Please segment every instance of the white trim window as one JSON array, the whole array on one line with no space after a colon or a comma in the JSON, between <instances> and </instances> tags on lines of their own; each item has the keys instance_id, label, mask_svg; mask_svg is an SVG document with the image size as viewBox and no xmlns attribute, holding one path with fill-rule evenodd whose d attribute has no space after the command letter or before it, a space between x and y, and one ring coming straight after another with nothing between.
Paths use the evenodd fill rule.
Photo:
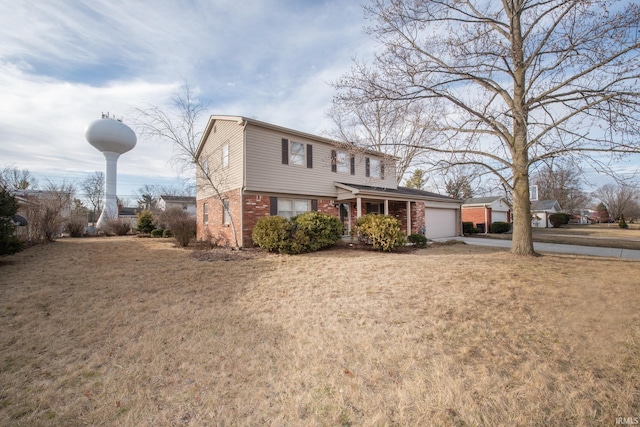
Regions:
<instances>
[{"instance_id":1,"label":"white trim window","mask_svg":"<svg viewBox=\"0 0 640 427\"><path fill-rule=\"evenodd\" d=\"M338 173L342 173L349 174L350 172L350 156L348 152L342 151L337 151L336 156L336 169Z\"/></svg>"},{"instance_id":2,"label":"white trim window","mask_svg":"<svg viewBox=\"0 0 640 427\"><path fill-rule=\"evenodd\" d=\"M223 210L223 216L222 214L223 220L223 224L230 224L231 220L229 212L229 199L224 199L222 200Z\"/></svg>"},{"instance_id":3,"label":"white trim window","mask_svg":"<svg viewBox=\"0 0 640 427\"><path fill-rule=\"evenodd\" d=\"M294 165L300 166L304 166L305 162L305 145L301 143L293 141L290 141L289 160L289 164Z\"/></svg>"},{"instance_id":4,"label":"white trim window","mask_svg":"<svg viewBox=\"0 0 640 427\"><path fill-rule=\"evenodd\" d=\"M381 179L381 161L378 159L371 158L370 161L370 177L373 178L377 179Z\"/></svg>"},{"instance_id":5,"label":"white trim window","mask_svg":"<svg viewBox=\"0 0 640 427\"><path fill-rule=\"evenodd\" d=\"M207 225L208 223L209 211L208 207L209 209L208 203L204 203L203 208L203 224Z\"/></svg>"},{"instance_id":6,"label":"white trim window","mask_svg":"<svg viewBox=\"0 0 640 427\"><path fill-rule=\"evenodd\" d=\"M226 143L222 145L222 167L226 169L229 165L229 143Z\"/></svg>"},{"instance_id":7,"label":"white trim window","mask_svg":"<svg viewBox=\"0 0 640 427\"><path fill-rule=\"evenodd\" d=\"M309 211L310 209L310 200L294 199L284 199L278 198L278 215L288 219L293 217Z\"/></svg>"}]
</instances>

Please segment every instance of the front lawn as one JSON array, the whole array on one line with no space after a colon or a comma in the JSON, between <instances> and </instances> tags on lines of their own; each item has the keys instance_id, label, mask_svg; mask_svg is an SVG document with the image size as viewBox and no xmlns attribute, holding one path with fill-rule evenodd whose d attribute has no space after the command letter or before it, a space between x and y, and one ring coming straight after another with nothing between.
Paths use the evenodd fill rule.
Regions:
<instances>
[{"instance_id":1,"label":"front lawn","mask_svg":"<svg viewBox=\"0 0 640 427\"><path fill-rule=\"evenodd\" d=\"M614 425L617 417L640 417L640 298L637 261L562 255L521 258L502 250L458 244L396 254L339 249L298 256L265 255L193 256L193 251L174 248L168 240L125 238L63 239L0 260L0 425L48 426L91 425L146 426L192 425L357 426L401 425L468 426L525 425Z\"/></svg>"}]
</instances>

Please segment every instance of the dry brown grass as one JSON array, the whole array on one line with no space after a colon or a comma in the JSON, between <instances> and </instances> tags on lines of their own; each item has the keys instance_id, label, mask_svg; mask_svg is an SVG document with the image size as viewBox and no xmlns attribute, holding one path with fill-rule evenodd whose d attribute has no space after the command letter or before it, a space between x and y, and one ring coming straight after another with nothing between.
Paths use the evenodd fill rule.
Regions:
<instances>
[{"instance_id":1,"label":"dry brown grass","mask_svg":"<svg viewBox=\"0 0 640 427\"><path fill-rule=\"evenodd\" d=\"M342 249L298 256L263 255L199 258L160 239L104 238L61 240L0 261L0 425L85 425L154 426L174 425L373 426L387 425L484 426L515 425L614 425L616 417L640 417L640 301L637 261L559 255L520 259L505 251L464 245L443 246L401 254L383 254Z\"/></svg>"}]
</instances>

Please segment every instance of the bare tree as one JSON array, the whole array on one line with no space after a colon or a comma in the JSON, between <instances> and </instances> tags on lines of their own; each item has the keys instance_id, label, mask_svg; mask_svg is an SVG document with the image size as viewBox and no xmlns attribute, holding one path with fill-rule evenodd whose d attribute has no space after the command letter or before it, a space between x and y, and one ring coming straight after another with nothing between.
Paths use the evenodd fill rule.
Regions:
<instances>
[{"instance_id":1,"label":"bare tree","mask_svg":"<svg viewBox=\"0 0 640 427\"><path fill-rule=\"evenodd\" d=\"M529 196L529 171L532 165L554 158L567 157L576 162L585 161L602 171L612 172L605 160L640 151L637 135L640 112L638 53L640 49L640 7L637 3L617 4L612 12L608 10L609 1L557 0L540 1L522 0L485 1L481 0L437 0L416 2L411 0L375 0L365 8L368 18L375 23L368 30L383 46L371 65L355 63L351 71L335 84L338 100L428 102L436 111L434 129L440 137L423 147L433 156L440 156L455 164L476 164L495 174L512 197L514 220L512 254L534 255Z\"/></svg>"},{"instance_id":2,"label":"bare tree","mask_svg":"<svg viewBox=\"0 0 640 427\"><path fill-rule=\"evenodd\" d=\"M15 167L4 167L0 172L0 186L7 189L14 190L18 190L37 189L37 179L26 169L19 169Z\"/></svg>"},{"instance_id":3,"label":"bare tree","mask_svg":"<svg viewBox=\"0 0 640 427\"><path fill-rule=\"evenodd\" d=\"M336 98L328 114L334 124L334 128L324 132L332 138L357 148L375 150L399 159L396 164L397 183L400 183L415 157L421 152L421 147L430 135L429 126L426 126L427 118L420 102L395 102L384 99L362 102L358 99Z\"/></svg>"},{"instance_id":4,"label":"bare tree","mask_svg":"<svg viewBox=\"0 0 640 427\"><path fill-rule=\"evenodd\" d=\"M27 208L27 215L29 220L28 229L29 240L43 243L54 241L63 231L67 222L71 216L72 207L75 191L75 185L68 182L63 182L58 185L48 181L43 190L33 192L25 193L28 201Z\"/></svg>"},{"instance_id":5,"label":"bare tree","mask_svg":"<svg viewBox=\"0 0 640 427\"><path fill-rule=\"evenodd\" d=\"M83 195L90 204L92 211L91 222L95 223L97 220L98 212L101 212L103 205L105 193L105 180L104 173L99 171L95 171L86 178L79 184Z\"/></svg>"},{"instance_id":6,"label":"bare tree","mask_svg":"<svg viewBox=\"0 0 640 427\"><path fill-rule=\"evenodd\" d=\"M638 192L637 188L621 184L606 184L594 191L593 196L600 200L605 206L608 213L612 218L618 220L623 213L628 218L632 218L637 212L639 200Z\"/></svg>"},{"instance_id":7,"label":"bare tree","mask_svg":"<svg viewBox=\"0 0 640 427\"><path fill-rule=\"evenodd\" d=\"M208 158L198 155L198 147L202 133L196 129L200 125L199 121L207 108L201 103L190 89L189 85L185 82L180 91L175 92L173 98L173 107L175 111L168 112L157 106L150 106L144 109L140 108L135 109L137 116L137 126L142 136L150 138L157 138L171 143L174 148L174 155L173 162L184 172L195 173L202 177L208 189L212 190L221 203L230 220L235 249L240 249L235 221L229 206L225 201L223 193L226 183L226 170L209 165Z\"/></svg>"},{"instance_id":8,"label":"bare tree","mask_svg":"<svg viewBox=\"0 0 640 427\"><path fill-rule=\"evenodd\" d=\"M541 200L557 200L564 212L570 213L586 207L589 201L588 195L582 190L581 181L582 179L581 172L578 168L560 164L556 165L549 163L532 175L532 182L538 186L538 198Z\"/></svg>"}]
</instances>

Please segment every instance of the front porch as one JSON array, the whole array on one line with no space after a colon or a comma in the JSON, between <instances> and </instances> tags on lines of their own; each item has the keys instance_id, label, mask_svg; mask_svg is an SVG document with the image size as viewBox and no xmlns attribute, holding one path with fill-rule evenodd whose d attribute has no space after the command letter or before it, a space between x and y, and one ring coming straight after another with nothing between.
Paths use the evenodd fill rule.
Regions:
<instances>
[{"instance_id":1,"label":"front porch","mask_svg":"<svg viewBox=\"0 0 640 427\"><path fill-rule=\"evenodd\" d=\"M375 213L393 216L400 221L402 229L409 235L415 233L424 233L425 213L424 202L418 198L405 194L399 189L392 189L378 188L348 184L336 183L338 194L336 201L340 219L343 223L345 235L350 235L356 224L358 218L369 213Z\"/></svg>"}]
</instances>

